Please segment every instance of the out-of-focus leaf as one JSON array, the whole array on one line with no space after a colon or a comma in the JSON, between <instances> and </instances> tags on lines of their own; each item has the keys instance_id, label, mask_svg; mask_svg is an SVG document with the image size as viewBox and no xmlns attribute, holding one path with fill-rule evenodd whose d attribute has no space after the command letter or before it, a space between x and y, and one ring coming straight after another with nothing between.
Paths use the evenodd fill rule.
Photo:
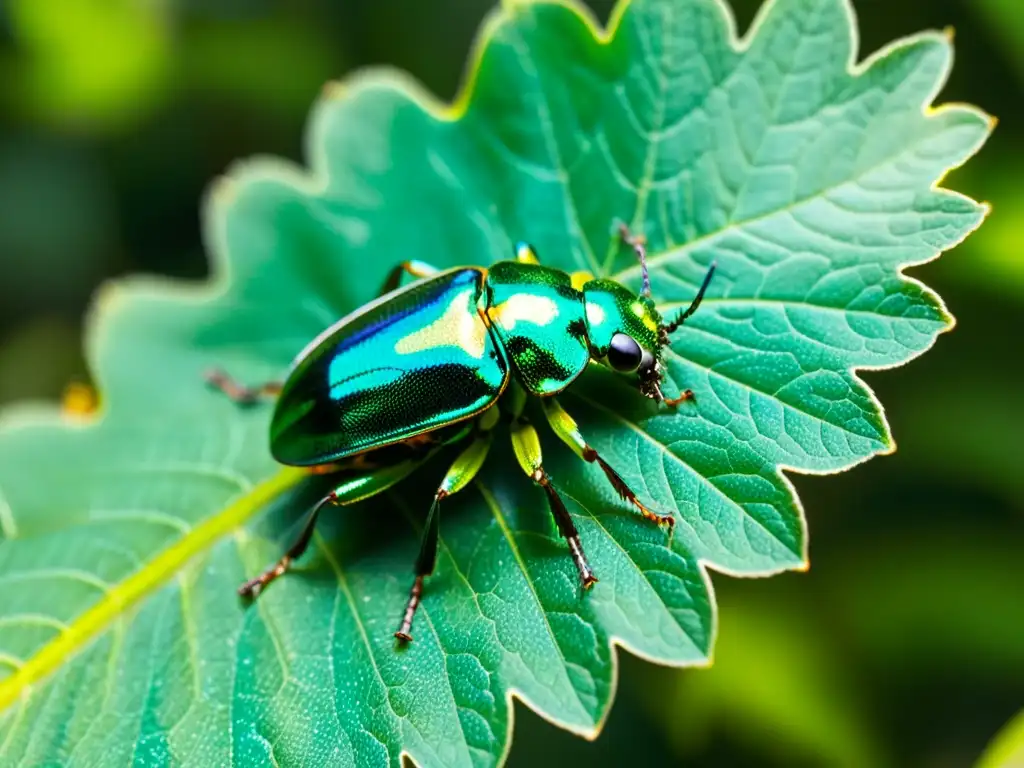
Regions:
<instances>
[{"instance_id":1,"label":"out-of-focus leaf","mask_svg":"<svg viewBox=\"0 0 1024 768\"><path fill-rule=\"evenodd\" d=\"M27 312L86 301L90 290L110 268L117 252L116 230L117 222L109 180L93 158L73 147L56 142L11 138L0 143L0 209L4 218L0 231L0 316L11 319Z\"/></svg>"},{"instance_id":2,"label":"out-of-focus leaf","mask_svg":"<svg viewBox=\"0 0 1024 768\"><path fill-rule=\"evenodd\" d=\"M15 81L22 107L42 119L61 126L97 128L116 128L130 123L164 95L170 63L171 30L167 17L166 3L147 0L9 0L7 6L13 34L23 53L16 65L19 78Z\"/></svg>"},{"instance_id":3,"label":"out-of-focus leaf","mask_svg":"<svg viewBox=\"0 0 1024 768\"><path fill-rule=\"evenodd\" d=\"M965 532L936 534L920 531L911 538L891 536L873 546L870 553L854 552L842 566L829 568L834 583L830 590L831 609L843 617L847 637L878 661L878 665L903 672L934 666L939 658L946 665L957 663L970 666L973 674L1024 680L1024 611L1012 609L1019 605L1019 585L1024 583L1024 560L1020 556L1020 539Z\"/></svg>"},{"instance_id":4,"label":"out-of-focus leaf","mask_svg":"<svg viewBox=\"0 0 1024 768\"><path fill-rule=\"evenodd\" d=\"M999 731L974 768L1024 768L1024 709Z\"/></svg>"},{"instance_id":5,"label":"out-of-focus leaf","mask_svg":"<svg viewBox=\"0 0 1024 768\"><path fill-rule=\"evenodd\" d=\"M1020 430L1024 430L1024 400L1020 395L1020 384L1012 371L995 376L990 369L965 366L963 370L943 377L941 386L917 393L902 405L901 418L909 428L901 443L904 465L919 472L921 480L926 483L938 474L946 480L955 480L1001 494L1007 504L1024 513L1024 474L1021 470ZM935 424L943 424L943 430L956 435L954 440L936 439Z\"/></svg>"},{"instance_id":6,"label":"out-of-focus leaf","mask_svg":"<svg viewBox=\"0 0 1024 768\"><path fill-rule=\"evenodd\" d=\"M1019 540L1000 539L966 530L940 535L924 531L913 537L855 541L841 561L835 552L803 586L790 578L768 585L726 584L720 595L720 628L711 669L667 673L650 670L623 684L629 694L640 699L678 749L682 764L703 754L717 741L741 746L775 765L881 766L906 764L893 752L919 736L881 743L880 734L893 731L894 704L885 698L899 695L906 708L923 721L944 717L951 723L945 742L933 745L931 755L948 757L947 749L962 749L973 740L972 724L957 724L958 700L933 700L921 684L941 676L972 680L986 690L994 684L1012 691L1016 681L1024 680L1024 617L1012 608L1024 571L1019 561Z\"/></svg>"},{"instance_id":7,"label":"out-of-focus leaf","mask_svg":"<svg viewBox=\"0 0 1024 768\"><path fill-rule=\"evenodd\" d=\"M339 75L344 69L336 41L330 40L312 19L302 22L288 18L276 18L265 14L258 17L206 24L193 30L181 41L177 57L178 75L182 87L212 97L244 102L265 110L278 110L288 114L301 112L326 81Z\"/></svg>"},{"instance_id":8,"label":"out-of-focus leaf","mask_svg":"<svg viewBox=\"0 0 1024 768\"><path fill-rule=\"evenodd\" d=\"M218 280L202 290L138 280L107 291L99 300L88 348L105 408L99 422L83 427L51 414L11 414L0 436L0 666L0 751L32 764L72 756L84 762L398 764L405 753L421 765L498 764L508 749L513 694L568 730L593 737L609 709L615 685L615 643L664 664L706 664L715 631L705 568L750 576L806 566L804 520L781 467L832 473L892 448L879 405L854 370L899 365L924 352L951 322L936 294L899 272L959 242L983 218L983 207L934 184L975 152L989 133L987 117L964 105L925 111L948 75L952 50L946 36L929 33L901 41L856 69L851 11L841 0L782 0L769 4L742 45L723 5L713 0L639 0L619 7L612 36L597 32L575 4L509 3L488 22L464 99L445 111L401 76L379 73L328 89L316 110L310 137L311 176L269 161L238 168L213 193L208 222ZM218 364L247 382L275 378L328 323L370 300L390 267L411 256L445 267L508 258L514 241L525 237L553 267L590 269L640 290L639 269L613 233L622 218L648 237L654 294L667 314L688 303L712 259L720 268L705 303L665 353L671 389L693 388L697 400L676 412L660 410L620 380L594 371L563 397L591 443L653 504L678 520L672 542L628 510L596 469L545 437L545 464L570 506L601 583L585 597L538 489L518 470L501 438L476 484L445 502L439 568L430 580L411 649L395 650L392 634L407 592L420 521L444 466L435 462L395 492L326 517L314 553L245 612L234 587L278 555L288 526L329 481L274 467L266 447L267 409L242 410L199 385L203 371Z\"/></svg>"},{"instance_id":9,"label":"out-of-focus leaf","mask_svg":"<svg viewBox=\"0 0 1024 768\"><path fill-rule=\"evenodd\" d=\"M945 262L940 267L942 271L962 281L1024 302L1024 235L1020 223L1024 218L1024 193L1020 181L1024 174L1024 157L1012 156L1003 160L1000 168L988 170L984 176L985 188L997 202L986 224L964 249L964 258Z\"/></svg>"},{"instance_id":10,"label":"out-of-focus leaf","mask_svg":"<svg viewBox=\"0 0 1024 768\"><path fill-rule=\"evenodd\" d=\"M774 756L779 766L796 760L799 764L880 768L889 763L876 739L871 721L858 702L856 689L841 658L834 655L833 648L823 644L822 626L816 625L805 601L787 605L776 590L775 600L732 600L721 604L719 634L712 668L673 674L674 682L667 686L661 674L657 689L664 694L650 696L649 707L679 751L682 763L702 751L713 734L726 732L738 742L745 742L752 753Z\"/></svg>"},{"instance_id":11,"label":"out-of-focus leaf","mask_svg":"<svg viewBox=\"0 0 1024 768\"><path fill-rule=\"evenodd\" d=\"M1018 0L975 0L968 5L978 13L981 18L986 21L996 40L1002 42L1002 48L1009 59L1015 63L1018 82L1024 81L1024 16L1021 12L1021 6Z\"/></svg>"},{"instance_id":12,"label":"out-of-focus leaf","mask_svg":"<svg viewBox=\"0 0 1024 768\"><path fill-rule=\"evenodd\" d=\"M79 330L72 325L55 317L44 316L36 321L16 327L12 333L0 338L0 404L20 399L44 399L54 400L59 396L70 378L82 374Z\"/></svg>"}]
</instances>

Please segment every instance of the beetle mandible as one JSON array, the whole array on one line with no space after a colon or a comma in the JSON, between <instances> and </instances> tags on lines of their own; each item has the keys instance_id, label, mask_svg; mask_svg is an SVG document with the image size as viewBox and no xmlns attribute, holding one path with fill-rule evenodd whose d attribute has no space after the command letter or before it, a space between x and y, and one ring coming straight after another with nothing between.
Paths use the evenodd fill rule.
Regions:
<instances>
[{"instance_id":1,"label":"beetle mandible","mask_svg":"<svg viewBox=\"0 0 1024 768\"><path fill-rule=\"evenodd\" d=\"M698 308L715 270L713 262L689 307L665 323L652 300L644 238L620 224L619 235L634 251L641 265L642 289L639 296L615 281L543 266L529 243L516 244L514 259L497 262L489 268L467 266L440 271L421 261L403 261L388 274L379 297L326 329L296 357L284 382L245 388L220 371L209 372L207 381L239 404L251 404L265 396L278 396L270 427L270 451L278 463L338 474L338 485L311 509L295 542L275 564L239 588L240 595L254 598L306 551L319 513L327 505L347 505L382 492L411 473L445 445L467 443L438 485L424 528L412 586L396 637L407 643L426 577L434 571L437 550L440 501L464 488L483 466L502 408L509 415L514 453L523 471L544 490L555 524L567 544L584 590L597 582L569 513L544 468L538 434L523 412L527 396L539 397L550 428L583 460L597 464L619 496L649 521L672 528L675 518L651 511L589 443L556 398L592 361L631 377L643 394L672 408L694 396L689 389L674 399L663 396L661 354L671 335ZM419 280L400 288L406 272Z\"/></svg>"}]
</instances>

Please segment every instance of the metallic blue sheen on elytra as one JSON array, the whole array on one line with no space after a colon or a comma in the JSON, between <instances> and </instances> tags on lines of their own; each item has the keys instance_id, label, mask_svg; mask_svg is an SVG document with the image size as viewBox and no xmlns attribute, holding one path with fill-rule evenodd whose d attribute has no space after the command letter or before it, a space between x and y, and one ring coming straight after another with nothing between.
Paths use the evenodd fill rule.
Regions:
<instances>
[{"instance_id":1,"label":"metallic blue sheen on elytra","mask_svg":"<svg viewBox=\"0 0 1024 768\"><path fill-rule=\"evenodd\" d=\"M345 317L312 342L298 357L282 389L271 423L271 453L280 463L302 466L324 464L387 444L408 439L467 418L493 404L504 389L509 375L506 358L477 309L484 287L485 271L477 268L452 269L395 291Z\"/></svg>"},{"instance_id":2,"label":"metallic blue sheen on elytra","mask_svg":"<svg viewBox=\"0 0 1024 768\"><path fill-rule=\"evenodd\" d=\"M584 460L596 463L617 495L654 523L672 525L674 517L654 513L641 503L619 474L586 441L573 420L552 397L575 381L593 361L631 377L643 395L673 406L694 396L689 391L670 399L661 392L660 352L672 333L697 309L714 271L712 265L691 305L667 324L662 321L651 295L644 243L621 224L620 235L632 247L641 264L643 291L637 296L612 280L596 280L587 272L568 273L540 265L531 246L517 244L514 260L497 262L488 270L466 266L438 274L425 262L404 261L389 272L382 289L390 292L330 327L300 353L280 391L271 425L271 452L279 462L335 475L339 483L313 507L298 538L278 561L239 588L239 595L253 598L289 569L308 547L319 512L329 504L348 505L385 491L446 446L468 441L439 483L426 519L413 582L396 638L409 643L413 617L423 598L424 578L435 570L441 501L467 486L484 464L494 429L503 412L510 422L513 451L522 470L543 489L558 529L566 541L584 590L597 583L571 516L543 466L539 438L523 412L528 394L545 399L544 412L555 434ZM278 386L242 387L218 371L208 380L239 403L250 403ZM432 276L395 291L403 273ZM512 381L505 409L494 407Z\"/></svg>"}]
</instances>

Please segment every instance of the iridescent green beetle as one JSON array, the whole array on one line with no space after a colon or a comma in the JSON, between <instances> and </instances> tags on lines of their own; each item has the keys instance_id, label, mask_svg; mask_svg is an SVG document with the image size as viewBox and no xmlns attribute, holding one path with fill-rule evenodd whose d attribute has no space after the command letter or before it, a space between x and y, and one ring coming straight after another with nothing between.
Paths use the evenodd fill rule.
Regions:
<instances>
[{"instance_id":1,"label":"iridescent green beetle","mask_svg":"<svg viewBox=\"0 0 1024 768\"><path fill-rule=\"evenodd\" d=\"M523 413L527 395L539 397L551 429L580 457L599 466L617 493L650 521L672 527L675 518L650 511L609 464L588 443L555 397L575 380L593 360L631 377L643 394L672 407L693 396L689 389L676 398L666 398L661 392L661 353L671 334L697 309L715 269L713 264L689 307L665 324L651 298L644 241L621 226L621 237L634 249L642 267L643 288L639 296L614 281L542 266L528 243L516 246L516 259L496 263L489 268L465 267L439 271L418 260L401 263L389 274L379 298L329 327L297 356L285 383L242 388L221 372L210 373L208 381L237 402L249 405L265 395L279 396L270 426L270 452L279 463L338 474L339 485L312 508L296 541L278 562L240 588L242 596L255 597L305 552L319 513L325 505L347 505L381 492L408 475L441 448L463 440L467 443L440 483L430 507L415 568L415 577L396 637L407 642L426 576L435 569L440 501L467 486L483 464L502 410L510 416L513 450L524 472L544 490L552 513L586 590L597 581L584 553L576 527L544 469L538 435ZM403 272L421 279L399 289Z\"/></svg>"}]
</instances>

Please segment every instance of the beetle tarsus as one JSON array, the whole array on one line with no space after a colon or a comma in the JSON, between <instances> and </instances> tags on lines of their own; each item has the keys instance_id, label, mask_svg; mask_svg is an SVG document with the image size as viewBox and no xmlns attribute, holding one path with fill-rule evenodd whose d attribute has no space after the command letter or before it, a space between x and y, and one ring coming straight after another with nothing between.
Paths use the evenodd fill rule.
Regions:
<instances>
[{"instance_id":1,"label":"beetle tarsus","mask_svg":"<svg viewBox=\"0 0 1024 768\"><path fill-rule=\"evenodd\" d=\"M668 528L670 536L674 529L675 523L675 518L671 515L664 515L653 512L648 508L634 496L630 501L635 505L645 519L659 526L664 526Z\"/></svg>"},{"instance_id":2,"label":"beetle tarsus","mask_svg":"<svg viewBox=\"0 0 1024 768\"><path fill-rule=\"evenodd\" d=\"M238 590L239 595L247 599L255 599L275 580L286 573L297 559L301 557L307 548L311 539L319 513L324 506L337 501L337 497L333 491L320 500L309 512L298 537L281 558L273 565L255 578L243 584Z\"/></svg>"},{"instance_id":3,"label":"beetle tarsus","mask_svg":"<svg viewBox=\"0 0 1024 768\"><path fill-rule=\"evenodd\" d=\"M404 643L412 642L411 629L413 618L421 600L423 589L424 575L417 575L411 588L409 596L399 630L395 632L395 637Z\"/></svg>"},{"instance_id":4,"label":"beetle tarsus","mask_svg":"<svg viewBox=\"0 0 1024 768\"><path fill-rule=\"evenodd\" d=\"M543 469L539 468L535 473L533 478L544 490L548 498L550 508L560 532L567 542L573 562L578 572L581 585L584 591L588 590L598 581L588 561L581 542L578 531L562 500L552 485L548 476Z\"/></svg>"},{"instance_id":5,"label":"beetle tarsus","mask_svg":"<svg viewBox=\"0 0 1024 768\"><path fill-rule=\"evenodd\" d=\"M589 451L584 454L585 459L597 463L616 492L622 499L634 505L644 518L660 526L665 525L669 527L670 535L675 523L674 516L657 514L644 505L616 471L593 449L588 446Z\"/></svg>"},{"instance_id":6,"label":"beetle tarsus","mask_svg":"<svg viewBox=\"0 0 1024 768\"><path fill-rule=\"evenodd\" d=\"M566 538L574 564L578 570L581 586L584 591L591 589L599 580L595 575L587 559L578 535Z\"/></svg>"},{"instance_id":7,"label":"beetle tarsus","mask_svg":"<svg viewBox=\"0 0 1024 768\"><path fill-rule=\"evenodd\" d=\"M664 398L663 402L666 406L674 408L684 402L690 401L695 399L695 396L692 390L686 389L679 397L673 398Z\"/></svg>"},{"instance_id":8,"label":"beetle tarsus","mask_svg":"<svg viewBox=\"0 0 1024 768\"><path fill-rule=\"evenodd\" d=\"M222 370L218 369L212 369L205 374L204 378L208 385L221 392L236 404L244 407L254 405L262 399L279 395L281 391L281 384L277 382L270 382L254 387L247 387L238 383Z\"/></svg>"},{"instance_id":9,"label":"beetle tarsus","mask_svg":"<svg viewBox=\"0 0 1024 768\"><path fill-rule=\"evenodd\" d=\"M668 526L670 541L675 522L674 516L658 514L654 512L641 502L633 491L619 474L586 440L575 421L561 406L554 397L545 401L543 408L545 416L556 435L579 455L586 462L596 464L601 469L609 483L620 498L634 506L644 518L661 526Z\"/></svg>"},{"instance_id":10,"label":"beetle tarsus","mask_svg":"<svg viewBox=\"0 0 1024 768\"><path fill-rule=\"evenodd\" d=\"M266 588L272 582L287 572L294 559L287 553L278 562L255 578L243 584L238 590L239 595L248 599L254 599L260 595Z\"/></svg>"}]
</instances>

